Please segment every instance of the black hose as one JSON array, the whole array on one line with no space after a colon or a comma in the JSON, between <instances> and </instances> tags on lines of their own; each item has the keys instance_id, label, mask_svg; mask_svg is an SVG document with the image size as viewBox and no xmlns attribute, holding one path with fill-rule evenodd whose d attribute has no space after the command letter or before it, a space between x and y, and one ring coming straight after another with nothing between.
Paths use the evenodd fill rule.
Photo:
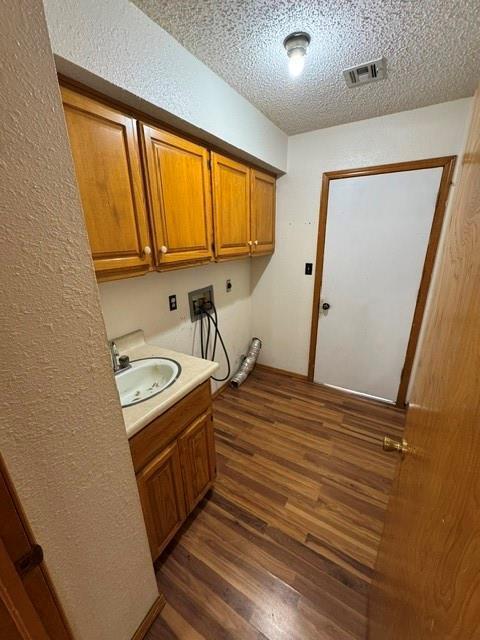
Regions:
<instances>
[{"instance_id":1,"label":"black hose","mask_svg":"<svg viewBox=\"0 0 480 640\"><path fill-rule=\"evenodd\" d=\"M203 360L205 357L204 345L203 326L203 319L204 317L203 312L200 318L200 334L201 350L201 354Z\"/></svg>"},{"instance_id":2,"label":"black hose","mask_svg":"<svg viewBox=\"0 0 480 640\"><path fill-rule=\"evenodd\" d=\"M211 377L215 381L222 382L227 380L230 376L231 372L231 366L227 350L220 331L218 327L218 317L215 305L211 303L215 318L206 309L202 309L201 326L201 344L202 358L208 358L208 345L206 350L204 350L203 329L203 319L205 316L208 320L207 346L210 339L210 335L211 323L214 328L214 339L211 360L214 360L217 346L217 338L219 339L227 362L227 373L225 377L221 378Z\"/></svg>"},{"instance_id":3,"label":"black hose","mask_svg":"<svg viewBox=\"0 0 480 640\"><path fill-rule=\"evenodd\" d=\"M210 343L211 324L208 320L207 322L207 326L208 325L206 342L205 351L205 358L209 359L208 358L208 355ZM202 316L202 320L201 318L202 324L203 322L204 316Z\"/></svg>"}]
</instances>

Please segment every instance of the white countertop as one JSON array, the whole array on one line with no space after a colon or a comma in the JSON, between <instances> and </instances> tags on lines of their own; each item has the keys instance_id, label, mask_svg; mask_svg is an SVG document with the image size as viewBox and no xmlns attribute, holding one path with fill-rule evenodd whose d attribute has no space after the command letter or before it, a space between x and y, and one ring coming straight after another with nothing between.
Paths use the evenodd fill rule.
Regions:
<instances>
[{"instance_id":1,"label":"white countertop","mask_svg":"<svg viewBox=\"0 0 480 640\"><path fill-rule=\"evenodd\" d=\"M169 408L185 396L196 387L211 377L218 367L218 363L169 350L162 347L146 343L143 331L139 330L115 339L120 355L128 355L131 360L148 357L167 357L177 361L180 365L182 370L177 380L169 387L157 395L137 404L122 409L127 435L129 439L154 419L165 412Z\"/></svg>"}]
</instances>

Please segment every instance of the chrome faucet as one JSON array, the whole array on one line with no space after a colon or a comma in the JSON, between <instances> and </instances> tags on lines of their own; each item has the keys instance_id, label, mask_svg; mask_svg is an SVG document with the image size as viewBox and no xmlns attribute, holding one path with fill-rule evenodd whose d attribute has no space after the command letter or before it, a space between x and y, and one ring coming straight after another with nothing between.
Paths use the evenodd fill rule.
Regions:
<instances>
[{"instance_id":1,"label":"chrome faucet","mask_svg":"<svg viewBox=\"0 0 480 640\"><path fill-rule=\"evenodd\" d=\"M113 370L114 373L118 371L120 368L119 359L118 361L119 356L119 352L116 343L112 340L109 344L110 349L112 366Z\"/></svg>"}]
</instances>

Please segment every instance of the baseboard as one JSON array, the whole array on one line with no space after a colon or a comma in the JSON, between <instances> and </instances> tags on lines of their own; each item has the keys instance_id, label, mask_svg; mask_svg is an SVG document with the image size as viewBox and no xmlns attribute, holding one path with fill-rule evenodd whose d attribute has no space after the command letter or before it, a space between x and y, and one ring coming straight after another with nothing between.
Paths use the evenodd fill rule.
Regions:
<instances>
[{"instance_id":1,"label":"baseboard","mask_svg":"<svg viewBox=\"0 0 480 640\"><path fill-rule=\"evenodd\" d=\"M256 364L256 368L267 372L298 379L300 380L307 381L308 379L308 375L300 374L282 369L277 368L261 364Z\"/></svg>"},{"instance_id":2,"label":"baseboard","mask_svg":"<svg viewBox=\"0 0 480 640\"><path fill-rule=\"evenodd\" d=\"M132 635L132 640L143 640L143 639L158 616L162 610L166 603L165 598L163 594L159 594L158 598L157 598L140 625L133 636Z\"/></svg>"},{"instance_id":3,"label":"baseboard","mask_svg":"<svg viewBox=\"0 0 480 640\"><path fill-rule=\"evenodd\" d=\"M228 388L229 382L230 381L227 381L215 391L212 395L212 400L216 399L219 396Z\"/></svg>"}]
</instances>

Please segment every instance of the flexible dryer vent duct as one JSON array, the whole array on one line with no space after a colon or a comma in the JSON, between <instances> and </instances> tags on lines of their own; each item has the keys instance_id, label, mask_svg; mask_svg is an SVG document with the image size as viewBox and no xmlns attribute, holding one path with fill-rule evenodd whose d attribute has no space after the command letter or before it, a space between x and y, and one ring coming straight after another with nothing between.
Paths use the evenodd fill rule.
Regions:
<instances>
[{"instance_id":1,"label":"flexible dryer vent duct","mask_svg":"<svg viewBox=\"0 0 480 640\"><path fill-rule=\"evenodd\" d=\"M262 346L261 340L257 338L253 338L248 352L239 368L230 381L230 385L235 388L238 388L247 378L253 369L255 365Z\"/></svg>"}]
</instances>

